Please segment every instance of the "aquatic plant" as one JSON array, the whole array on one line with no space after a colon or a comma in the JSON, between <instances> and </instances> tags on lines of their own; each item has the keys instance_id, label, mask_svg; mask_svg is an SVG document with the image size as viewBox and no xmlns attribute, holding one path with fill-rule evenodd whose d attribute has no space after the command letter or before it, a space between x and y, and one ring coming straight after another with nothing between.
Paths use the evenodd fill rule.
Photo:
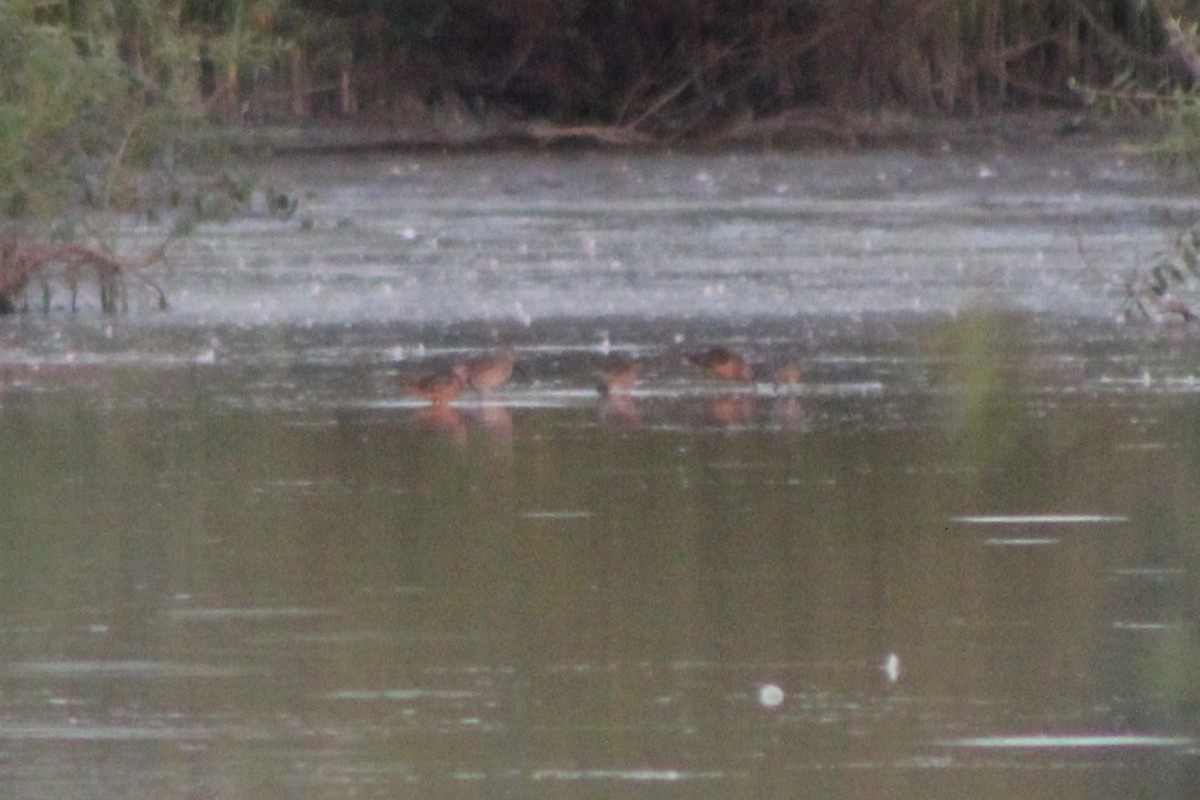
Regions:
<instances>
[{"instance_id":1,"label":"aquatic plant","mask_svg":"<svg viewBox=\"0 0 1200 800\"><path fill-rule=\"evenodd\" d=\"M1200 172L1200 26L1195 22L1186 22L1182 17L1163 14L1161 18L1162 54L1155 58L1135 57L1104 86L1086 86L1072 78L1069 85L1087 106L1100 112L1143 116L1158 120L1165 125L1165 134L1148 149L1168 162L1185 165Z\"/></svg>"},{"instance_id":2,"label":"aquatic plant","mask_svg":"<svg viewBox=\"0 0 1200 800\"><path fill-rule=\"evenodd\" d=\"M1173 292L1189 282L1200 280L1200 228L1193 227L1177 235L1170 247L1153 255L1145 269L1132 280L1126 282L1122 311L1126 317L1152 318L1151 308L1156 309L1160 316L1173 316L1186 322L1196 318L1193 309Z\"/></svg>"}]
</instances>

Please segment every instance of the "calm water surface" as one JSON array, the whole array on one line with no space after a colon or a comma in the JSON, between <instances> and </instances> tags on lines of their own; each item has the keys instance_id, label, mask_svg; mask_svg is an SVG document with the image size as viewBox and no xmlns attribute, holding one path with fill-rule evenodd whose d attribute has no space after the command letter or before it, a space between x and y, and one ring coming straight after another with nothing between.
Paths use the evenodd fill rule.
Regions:
<instances>
[{"instance_id":1,"label":"calm water surface","mask_svg":"<svg viewBox=\"0 0 1200 800\"><path fill-rule=\"evenodd\" d=\"M1200 203L1156 189L1152 176L1114 160L857 157L614 157L526 155L279 163L269 175L309 193L299 221L252 220L203 230L167 276L174 308L105 318L90 310L0 319L0 546L0 789L12 798L974 797L1189 798L1198 786L1200 333L1180 328L1116 324L1121 272L1164 241L1163 229ZM528 373L484 403L473 396L437 412L399 395L398 382L510 340ZM690 371L683 354L722 342L767 365L799 360L806 378L798 387L714 385ZM643 359L645 378L628 399L600 401L591 375L612 351Z\"/></svg>"}]
</instances>

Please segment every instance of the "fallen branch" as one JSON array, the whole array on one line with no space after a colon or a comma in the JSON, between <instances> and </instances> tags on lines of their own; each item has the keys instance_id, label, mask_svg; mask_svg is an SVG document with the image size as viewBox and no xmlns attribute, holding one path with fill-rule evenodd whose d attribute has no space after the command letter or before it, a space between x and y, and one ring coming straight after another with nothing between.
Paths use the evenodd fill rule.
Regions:
<instances>
[{"instance_id":1,"label":"fallen branch","mask_svg":"<svg viewBox=\"0 0 1200 800\"><path fill-rule=\"evenodd\" d=\"M616 145L626 145L650 144L656 141L654 137L622 126L560 126L543 123L531 123L518 128L515 133L526 136L540 143L552 143L564 140L588 140L603 144Z\"/></svg>"},{"instance_id":2,"label":"fallen branch","mask_svg":"<svg viewBox=\"0 0 1200 800\"><path fill-rule=\"evenodd\" d=\"M103 245L91 246L75 243L47 241L25 237L0 237L0 313L12 313L18 309L17 299L34 281L41 284L45 308L49 308L51 282L58 277L71 293L71 310L75 311L79 283L85 271L94 271L102 311L115 314L121 304L124 275L131 274L157 294L159 307L165 309L167 305L166 292L145 272L149 267L166 260L170 240L162 243L136 262L128 262L119 258Z\"/></svg>"}]
</instances>

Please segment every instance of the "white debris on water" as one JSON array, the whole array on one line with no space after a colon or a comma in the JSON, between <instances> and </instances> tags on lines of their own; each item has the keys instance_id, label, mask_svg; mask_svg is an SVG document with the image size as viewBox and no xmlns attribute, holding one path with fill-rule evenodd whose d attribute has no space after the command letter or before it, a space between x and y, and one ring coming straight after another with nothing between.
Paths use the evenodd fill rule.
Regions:
<instances>
[{"instance_id":1,"label":"white debris on water","mask_svg":"<svg viewBox=\"0 0 1200 800\"><path fill-rule=\"evenodd\" d=\"M765 708L772 709L779 707L784 702L785 694L782 688L775 684L771 683L761 685L758 692L758 703Z\"/></svg>"},{"instance_id":2,"label":"white debris on water","mask_svg":"<svg viewBox=\"0 0 1200 800\"><path fill-rule=\"evenodd\" d=\"M901 675L901 665L899 657L895 652L891 652L886 657L880 668L889 683L897 683Z\"/></svg>"}]
</instances>

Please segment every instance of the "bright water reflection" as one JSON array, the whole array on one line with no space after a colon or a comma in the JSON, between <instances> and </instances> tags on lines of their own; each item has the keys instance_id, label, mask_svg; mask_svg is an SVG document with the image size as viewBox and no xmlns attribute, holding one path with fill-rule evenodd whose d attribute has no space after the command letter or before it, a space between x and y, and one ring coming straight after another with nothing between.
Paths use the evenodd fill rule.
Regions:
<instances>
[{"instance_id":1,"label":"bright water reflection","mask_svg":"<svg viewBox=\"0 0 1200 800\"><path fill-rule=\"evenodd\" d=\"M880 339L865 329L808 361L809 381L787 396L764 386L732 392L697 380L664 355L629 401L605 407L582 385L600 355L544 332L524 356L533 381L437 413L394 398L395 365L371 361L338 367L189 365L73 367L12 378L0 408L0 471L4 473L0 725L4 788L10 797L539 797L590 796L862 797L1186 797L1196 773L1195 496L1196 395L1177 389L1200 356L1195 343L1136 342L1098 325L1080 338L1030 320L976 318L953 324L917 322ZM769 337L746 346L766 360L791 346Z\"/></svg>"}]
</instances>

